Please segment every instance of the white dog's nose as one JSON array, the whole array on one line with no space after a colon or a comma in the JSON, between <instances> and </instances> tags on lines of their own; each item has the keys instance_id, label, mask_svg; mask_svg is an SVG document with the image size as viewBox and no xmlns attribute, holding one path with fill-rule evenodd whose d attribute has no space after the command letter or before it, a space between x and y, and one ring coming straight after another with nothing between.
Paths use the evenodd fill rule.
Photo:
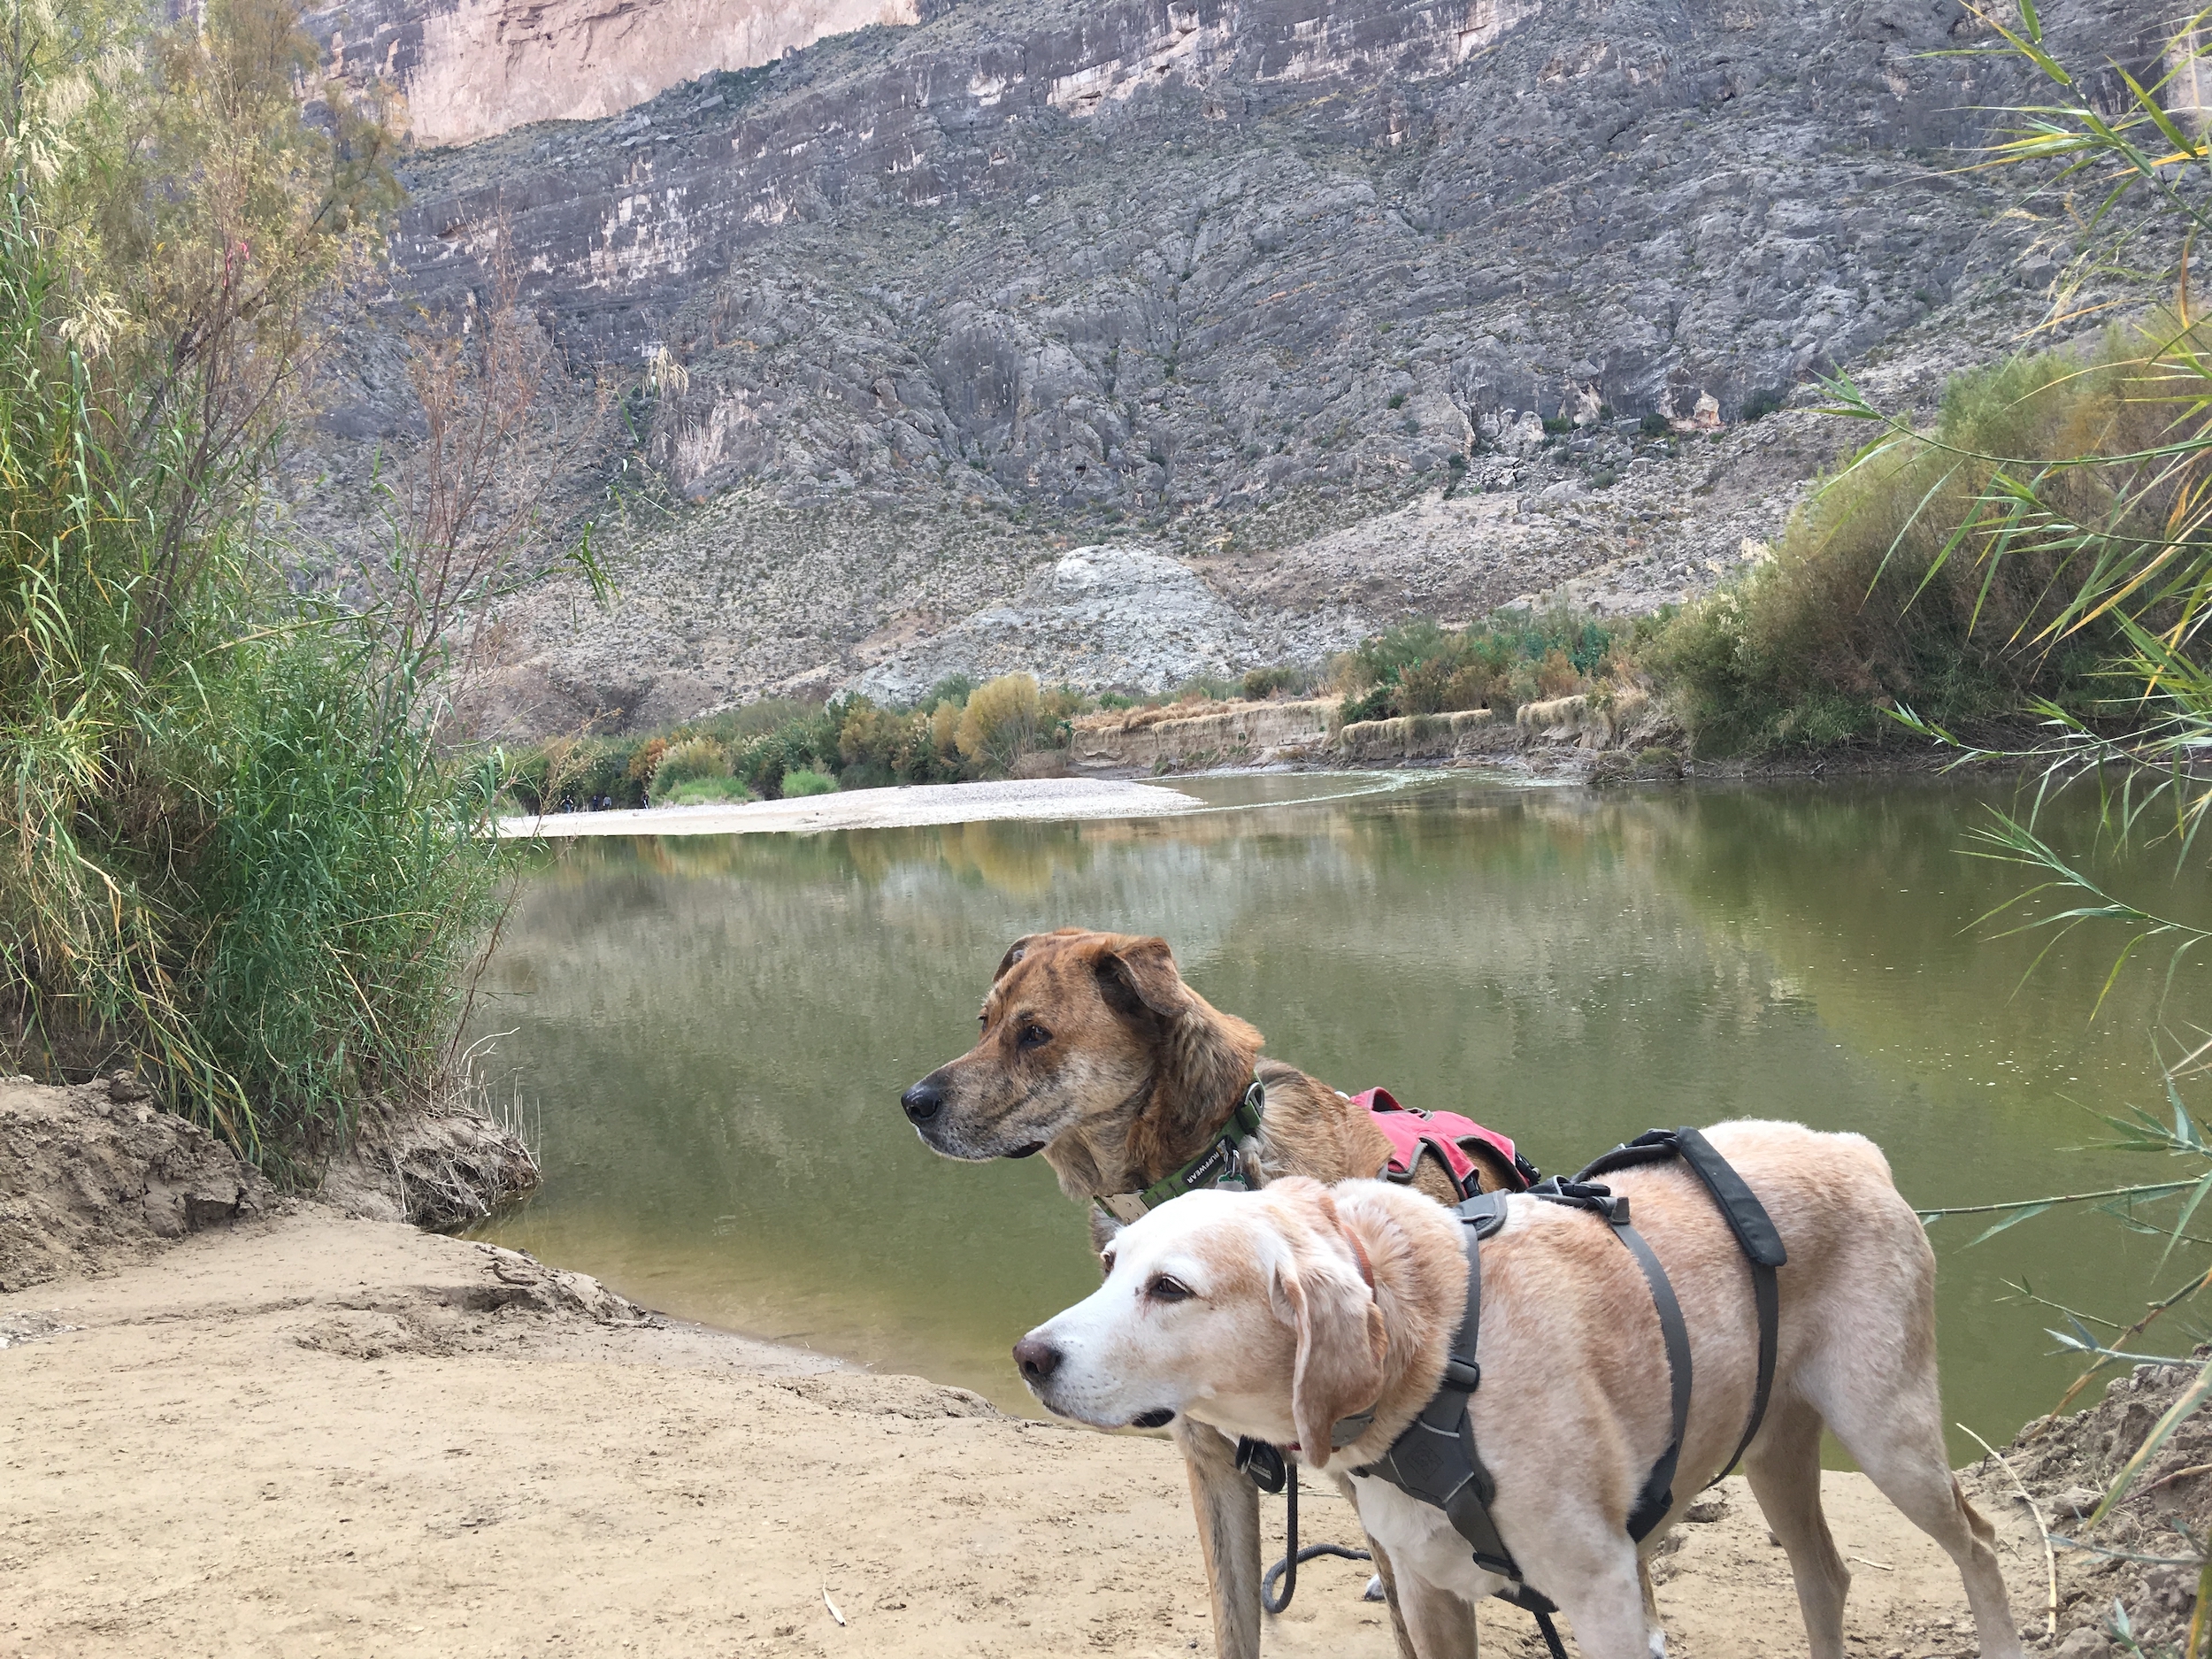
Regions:
<instances>
[{"instance_id":1,"label":"white dog's nose","mask_svg":"<svg viewBox=\"0 0 2212 1659\"><path fill-rule=\"evenodd\" d=\"M1012 1351L1016 1363L1025 1381L1033 1387L1049 1379L1058 1369L1063 1357L1062 1351L1052 1344L1033 1334L1017 1343Z\"/></svg>"}]
</instances>

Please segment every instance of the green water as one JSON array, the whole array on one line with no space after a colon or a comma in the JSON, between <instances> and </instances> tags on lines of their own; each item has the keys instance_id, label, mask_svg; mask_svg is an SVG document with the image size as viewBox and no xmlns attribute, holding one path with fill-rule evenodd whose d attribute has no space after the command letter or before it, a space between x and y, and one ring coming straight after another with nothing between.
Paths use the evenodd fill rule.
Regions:
<instances>
[{"instance_id":1,"label":"green water","mask_svg":"<svg viewBox=\"0 0 2212 1659\"><path fill-rule=\"evenodd\" d=\"M1382 1082L1407 1103L1464 1110L1509 1133L1545 1170L1567 1169L1646 1126L1772 1115L1873 1136L1917 1205L1970 1203L2171 1176L2165 1162L2078 1148L2104 1133L2090 1113L2161 1100L2152 1036L2205 1018L2206 971L2131 968L2092 1021L2117 936L2082 932L2022 980L2043 940L1999 939L1970 924L2023 885L2019 872L1959 854L1997 790L1911 784L1594 793L1450 777L1386 787L1371 779L1211 779L1187 784L1218 810L1174 819L577 843L535 863L488 974L482 1018L538 1128L548 1181L541 1196L490 1235L595 1275L655 1309L972 1387L1011 1409L1033 1410L1006 1356L1014 1338L1095 1284L1082 1211L1061 1197L1042 1160L979 1166L946 1163L922 1148L896 1107L901 1087L967 1047L987 977L1012 937L1068 923L1168 936L1190 981L1267 1033L1269 1051L1348 1090ZM2124 1316L2150 1289L2161 1244L2089 1213L2046 1216L1970 1250L1974 1225L1939 1225L1941 1352L1949 1413L1996 1442L2054 1400L2073 1372L2006 1280L2072 1306ZM2118 872L2133 892L2192 918L2212 913L2212 884L2147 856Z\"/></svg>"}]
</instances>

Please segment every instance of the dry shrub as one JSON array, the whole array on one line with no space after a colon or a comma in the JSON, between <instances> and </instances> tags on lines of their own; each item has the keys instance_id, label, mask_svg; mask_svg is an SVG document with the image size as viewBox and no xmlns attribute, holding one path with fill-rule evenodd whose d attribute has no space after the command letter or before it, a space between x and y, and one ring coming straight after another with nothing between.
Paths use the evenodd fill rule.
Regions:
<instances>
[{"instance_id":1,"label":"dry shrub","mask_svg":"<svg viewBox=\"0 0 2212 1659\"><path fill-rule=\"evenodd\" d=\"M664 803L679 786L696 780L728 778L732 773L732 759L724 746L709 736L694 736L669 746L654 771L650 786L650 797L656 803Z\"/></svg>"},{"instance_id":2,"label":"dry shrub","mask_svg":"<svg viewBox=\"0 0 2212 1659\"><path fill-rule=\"evenodd\" d=\"M938 702L929 718L929 737L931 748L939 758L949 765L956 764L958 752L957 742L963 715L963 704L949 697Z\"/></svg>"},{"instance_id":3,"label":"dry shrub","mask_svg":"<svg viewBox=\"0 0 2212 1659\"><path fill-rule=\"evenodd\" d=\"M1498 688L1500 678L1494 669L1480 662L1470 662L1457 668L1445 684L1441 710L1446 711L1465 710L1486 707Z\"/></svg>"},{"instance_id":4,"label":"dry shrub","mask_svg":"<svg viewBox=\"0 0 2212 1659\"><path fill-rule=\"evenodd\" d=\"M1554 647L1535 664L1535 681L1539 695L1549 698L1571 695L1584 685L1583 676L1563 650Z\"/></svg>"},{"instance_id":5,"label":"dry shrub","mask_svg":"<svg viewBox=\"0 0 2212 1659\"><path fill-rule=\"evenodd\" d=\"M670 746L666 737L657 736L648 740L638 748L632 757L626 770L626 778L642 790L649 787L656 771Z\"/></svg>"},{"instance_id":6,"label":"dry shrub","mask_svg":"<svg viewBox=\"0 0 2212 1659\"><path fill-rule=\"evenodd\" d=\"M1002 773L1008 772L1020 755L1035 746L1041 702L1036 680L1028 673L1019 672L997 678L972 692L960 718L956 740L960 755L976 771Z\"/></svg>"},{"instance_id":7,"label":"dry shrub","mask_svg":"<svg viewBox=\"0 0 2212 1659\"><path fill-rule=\"evenodd\" d=\"M1403 714L1427 714L1440 711L1445 706L1446 689L1456 672L1453 662L1440 657L1417 662L1401 672L1398 686L1398 707Z\"/></svg>"}]
</instances>

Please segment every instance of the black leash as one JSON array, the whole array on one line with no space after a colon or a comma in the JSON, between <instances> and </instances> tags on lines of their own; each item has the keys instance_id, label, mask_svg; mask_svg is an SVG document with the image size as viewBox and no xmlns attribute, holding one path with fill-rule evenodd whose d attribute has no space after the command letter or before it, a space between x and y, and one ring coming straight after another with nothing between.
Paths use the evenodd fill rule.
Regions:
<instances>
[{"instance_id":1,"label":"black leash","mask_svg":"<svg viewBox=\"0 0 2212 1659\"><path fill-rule=\"evenodd\" d=\"M1271 1616L1286 1609L1295 1591L1299 1563L1326 1555L1353 1561L1371 1561L1371 1553L1333 1544L1318 1544L1300 1548L1298 1541L1296 1471L1275 1445L1241 1437L1235 1453L1235 1467L1248 1475L1260 1493L1286 1494L1286 1555L1265 1573L1263 1582L1263 1608ZM1274 1597L1273 1587L1279 1579L1286 1580L1279 1601Z\"/></svg>"},{"instance_id":2,"label":"black leash","mask_svg":"<svg viewBox=\"0 0 2212 1659\"><path fill-rule=\"evenodd\" d=\"M1549 1609L1532 1609L1535 1621L1551 1659L1568 1659L1563 1641L1553 1621Z\"/></svg>"},{"instance_id":3,"label":"black leash","mask_svg":"<svg viewBox=\"0 0 2212 1659\"><path fill-rule=\"evenodd\" d=\"M1297 1483L1294 1466L1286 1463L1276 1448L1246 1440L1239 1444L1239 1464L1263 1492L1285 1491L1286 1498L1286 1555L1263 1577L1263 1607L1269 1615L1279 1615L1288 1607L1296 1587L1298 1563L1323 1556L1371 1563L1371 1552L1324 1543L1300 1548L1297 1542ZM1552 1617L1556 1608L1545 1597L1524 1585L1500 1594L1500 1597L1532 1614L1551 1659L1569 1659ZM1279 1601L1272 1594L1278 1579L1286 1580ZM1271 1486L1263 1477L1275 1479Z\"/></svg>"},{"instance_id":4,"label":"black leash","mask_svg":"<svg viewBox=\"0 0 2212 1659\"><path fill-rule=\"evenodd\" d=\"M1279 1615L1289 1606L1296 1587L1298 1565L1303 1562L1325 1556L1360 1562L1372 1561L1370 1552L1331 1543L1317 1544L1301 1548L1298 1544L1298 1483L1294 1468L1286 1470L1284 1489L1286 1499L1286 1555L1266 1571L1263 1582L1262 1607L1270 1615ZM1274 1595L1274 1586L1279 1578L1284 1583L1279 1600Z\"/></svg>"}]
</instances>

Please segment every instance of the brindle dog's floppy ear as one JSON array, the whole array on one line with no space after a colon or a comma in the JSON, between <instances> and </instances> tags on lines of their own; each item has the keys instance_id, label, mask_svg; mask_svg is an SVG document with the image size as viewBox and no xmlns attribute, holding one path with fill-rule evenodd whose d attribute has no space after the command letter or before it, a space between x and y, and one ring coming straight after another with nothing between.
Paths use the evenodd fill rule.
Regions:
<instances>
[{"instance_id":1,"label":"brindle dog's floppy ear","mask_svg":"<svg viewBox=\"0 0 2212 1659\"><path fill-rule=\"evenodd\" d=\"M992 978L994 985L1028 954L1041 941L1080 937L1087 930L1077 927L1061 927L1046 933L1025 935L1014 941L1002 959Z\"/></svg>"},{"instance_id":2,"label":"brindle dog's floppy ear","mask_svg":"<svg viewBox=\"0 0 2212 1659\"><path fill-rule=\"evenodd\" d=\"M1278 1317L1293 1326L1296 1336L1291 1414L1302 1449L1313 1467L1325 1466L1332 1454L1331 1432L1339 1420L1373 1405L1381 1390L1387 1337L1381 1313L1344 1239L1335 1206L1325 1187L1301 1178L1286 1178L1265 1188L1268 1201L1294 1209L1281 1232L1289 1256L1277 1265L1270 1297Z\"/></svg>"},{"instance_id":3,"label":"brindle dog's floppy ear","mask_svg":"<svg viewBox=\"0 0 2212 1659\"><path fill-rule=\"evenodd\" d=\"M1038 935L1031 934L1018 939L1010 945L993 974L994 984L1002 978L1025 955Z\"/></svg>"},{"instance_id":4,"label":"brindle dog's floppy ear","mask_svg":"<svg viewBox=\"0 0 2212 1659\"><path fill-rule=\"evenodd\" d=\"M1125 1011L1134 1013L1140 1007L1169 1018L1184 1011L1187 1005L1183 987L1168 942L1162 937L1150 937L1123 941L1096 958L1094 968L1106 1001Z\"/></svg>"}]
</instances>

